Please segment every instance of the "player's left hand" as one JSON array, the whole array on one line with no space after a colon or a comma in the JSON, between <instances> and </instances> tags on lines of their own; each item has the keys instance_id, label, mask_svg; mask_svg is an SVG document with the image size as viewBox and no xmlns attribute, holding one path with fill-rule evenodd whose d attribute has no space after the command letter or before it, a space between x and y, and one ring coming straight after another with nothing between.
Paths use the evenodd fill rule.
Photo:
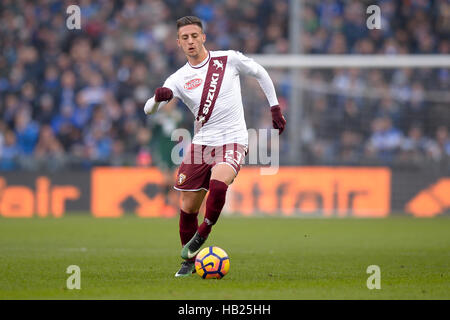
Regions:
<instances>
[{"instance_id":1,"label":"player's left hand","mask_svg":"<svg viewBox=\"0 0 450 320\"><path fill-rule=\"evenodd\" d=\"M284 130L286 123L286 121L284 117L281 112L279 105L276 105L271 107L272 118L273 128L275 129L279 129L279 134L281 135Z\"/></svg>"}]
</instances>

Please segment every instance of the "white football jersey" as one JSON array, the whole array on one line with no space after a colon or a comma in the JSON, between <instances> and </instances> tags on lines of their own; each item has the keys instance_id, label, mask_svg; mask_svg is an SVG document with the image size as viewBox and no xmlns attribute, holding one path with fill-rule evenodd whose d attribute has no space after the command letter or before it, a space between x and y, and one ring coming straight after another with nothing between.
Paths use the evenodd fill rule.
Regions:
<instances>
[{"instance_id":1,"label":"white football jersey","mask_svg":"<svg viewBox=\"0 0 450 320\"><path fill-rule=\"evenodd\" d=\"M230 50L226 51L209 51L208 57L196 67L187 63L168 78L162 86L170 88L173 92L174 96L182 100L195 116L194 130L195 134L192 143L203 145L216 146L231 143L237 143L248 146L248 134L244 116L239 75L249 75L257 78L271 106L278 104L273 84L264 68L253 60L236 51Z\"/></svg>"}]
</instances>

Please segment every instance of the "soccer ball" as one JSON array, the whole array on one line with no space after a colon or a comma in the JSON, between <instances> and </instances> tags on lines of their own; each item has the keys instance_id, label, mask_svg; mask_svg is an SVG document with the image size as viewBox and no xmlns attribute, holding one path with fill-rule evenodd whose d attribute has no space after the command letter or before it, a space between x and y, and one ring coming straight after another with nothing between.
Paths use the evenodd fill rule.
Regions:
<instances>
[{"instance_id":1,"label":"soccer ball","mask_svg":"<svg viewBox=\"0 0 450 320\"><path fill-rule=\"evenodd\" d=\"M222 249L216 246L211 246L201 250L198 254L195 261L195 265L196 273L204 279L220 279L224 277L228 272L230 267L230 260L226 252Z\"/></svg>"}]
</instances>

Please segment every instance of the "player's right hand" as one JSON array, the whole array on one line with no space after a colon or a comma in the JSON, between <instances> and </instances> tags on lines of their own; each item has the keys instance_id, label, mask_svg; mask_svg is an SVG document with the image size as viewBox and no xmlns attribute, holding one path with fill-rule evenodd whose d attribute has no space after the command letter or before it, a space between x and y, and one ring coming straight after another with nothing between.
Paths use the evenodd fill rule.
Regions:
<instances>
[{"instance_id":1,"label":"player's right hand","mask_svg":"<svg viewBox=\"0 0 450 320\"><path fill-rule=\"evenodd\" d=\"M167 101L171 100L173 97L173 93L171 89L166 87L160 87L156 89L155 94L155 100L156 102Z\"/></svg>"}]
</instances>

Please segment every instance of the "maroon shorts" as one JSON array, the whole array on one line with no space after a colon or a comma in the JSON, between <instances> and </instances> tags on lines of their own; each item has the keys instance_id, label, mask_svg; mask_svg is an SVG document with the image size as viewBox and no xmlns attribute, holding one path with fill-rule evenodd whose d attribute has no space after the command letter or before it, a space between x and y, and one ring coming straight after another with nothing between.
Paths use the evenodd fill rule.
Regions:
<instances>
[{"instance_id":1,"label":"maroon shorts","mask_svg":"<svg viewBox=\"0 0 450 320\"><path fill-rule=\"evenodd\" d=\"M209 182L211 175L211 170L216 164L225 163L231 166L237 175L244 160L247 153L247 147L243 145L235 143L232 143L221 146L211 146L192 144L191 145L183 159L178 171L176 182L174 188L178 190L187 191L209 190Z\"/></svg>"}]
</instances>

